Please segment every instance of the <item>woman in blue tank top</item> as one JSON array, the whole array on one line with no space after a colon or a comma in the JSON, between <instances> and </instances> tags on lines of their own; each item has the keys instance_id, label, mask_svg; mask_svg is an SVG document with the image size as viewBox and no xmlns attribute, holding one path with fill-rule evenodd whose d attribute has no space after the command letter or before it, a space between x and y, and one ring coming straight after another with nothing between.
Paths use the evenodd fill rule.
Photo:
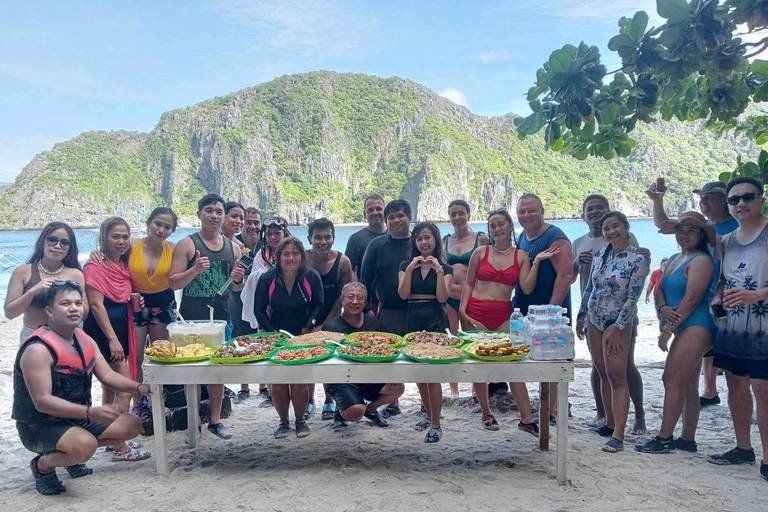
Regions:
<instances>
[{"instance_id":1,"label":"woman in blue tank top","mask_svg":"<svg viewBox=\"0 0 768 512\"><path fill-rule=\"evenodd\" d=\"M650 441L635 446L636 451L648 453L667 453L676 449L696 452L695 436L700 410L698 384L702 357L712 346L715 324L708 307L712 299L710 287L715 271L714 261L707 247L717 245L718 237L714 228L708 225L703 215L693 211L682 214L678 220L667 220L662 225L662 233L674 233L682 252L671 257L661 281L661 285L655 296L657 310L666 322L666 327L660 336L658 344L661 350L666 352L669 348L663 378L665 393L662 424L658 435ZM673 439L673 431L682 413L683 420L681 438ZM674 344L668 348L669 340L674 334Z\"/></svg>"}]
</instances>

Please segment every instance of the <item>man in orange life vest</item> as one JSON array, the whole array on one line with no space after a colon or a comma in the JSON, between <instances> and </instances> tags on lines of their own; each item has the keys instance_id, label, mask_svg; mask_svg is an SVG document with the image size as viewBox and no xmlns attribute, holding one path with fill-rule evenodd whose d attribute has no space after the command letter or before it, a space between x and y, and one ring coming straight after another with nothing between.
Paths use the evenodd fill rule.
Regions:
<instances>
[{"instance_id":1,"label":"man in orange life vest","mask_svg":"<svg viewBox=\"0 0 768 512\"><path fill-rule=\"evenodd\" d=\"M108 406L91 406L91 382L93 373L104 385L117 391L150 395L149 386L135 382L113 371L100 353L94 341L79 328L84 312L82 292L79 283L72 281L55 281L46 293L46 310L50 325L41 327L22 343L17 354L14 370L14 394L12 416L16 421L20 439L28 450L40 454L31 461L31 468L38 492L45 495L61 494L66 490L56 475L55 469L63 466L73 478L89 475L93 471L83 463L92 457L97 447L119 444L138 435L140 428L140 418Z\"/></svg>"}]
</instances>

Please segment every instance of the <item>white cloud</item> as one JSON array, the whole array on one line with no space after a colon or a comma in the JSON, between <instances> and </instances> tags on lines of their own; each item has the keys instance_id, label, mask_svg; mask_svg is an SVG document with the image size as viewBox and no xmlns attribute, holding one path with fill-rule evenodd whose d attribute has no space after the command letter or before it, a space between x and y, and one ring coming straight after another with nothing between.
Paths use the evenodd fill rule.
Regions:
<instances>
[{"instance_id":1,"label":"white cloud","mask_svg":"<svg viewBox=\"0 0 768 512\"><path fill-rule=\"evenodd\" d=\"M272 50L284 55L293 53L295 57L300 58L311 56L358 58L364 55L369 45L365 43L372 33L372 23L369 17L352 11L340 3L330 0L295 0L288 2L277 0L215 0L216 10L227 20L253 28L259 43L251 49L257 51Z\"/></svg>"},{"instance_id":2,"label":"white cloud","mask_svg":"<svg viewBox=\"0 0 768 512\"><path fill-rule=\"evenodd\" d=\"M485 52L478 54L474 57L474 60L484 63L491 63L511 60L516 59L522 57L522 55L518 53L511 52L500 50L495 51L491 51Z\"/></svg>"},{"instance_id":3,"label":"white cloud","mask_svg":"<svg viewBox=\"0 0 768 512\"><path fill-rule=\"evenodd\" d=\"M441 96L455 103L455 104L463 106L468 109L470 108L470 104L463 92L455 88L447 88L437 93Z\"/></svg>"},{"instance_id":4,"label":"white cloud","mask_svg":"<svg viewBox=\"0 0 768 512\"><path fill-rule=\"evenodd\" d=\"M636 11L643 10L649 15L649 27L661 25L664 21L656 12L656 0L614 0L607 2L600 0L580 0L571 3L567 6L563 6L561 2L547 1L540 4L541 11L557 17L575 20L590 18L611 19L618 20L621 16L632 17Z\"/></svg>"}]
</instances>

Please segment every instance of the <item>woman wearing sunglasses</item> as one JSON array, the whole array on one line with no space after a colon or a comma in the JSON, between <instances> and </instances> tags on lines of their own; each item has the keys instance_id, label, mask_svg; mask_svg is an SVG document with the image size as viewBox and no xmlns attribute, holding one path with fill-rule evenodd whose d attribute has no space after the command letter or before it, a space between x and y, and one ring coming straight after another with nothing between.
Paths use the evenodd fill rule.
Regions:
<instances>
[{"instance_id":1,"label":"woman wearing sunglasses","mask_svg":"<svg viewBox=\"0 0 768 512\"><path fill-rule=\"evenodd\" d=\"M48 324L48 317L45 312L45 292L55 280L69 280L78 282L84 288L85 281L78 259L78 247L74 232L70 226L61 222L51 222L44 227L35 244L34 251L27 262L14 270L8 286L4 308L4 314L9 320L23 314L24 323L20 335L20 341L26 340L39 326ZM87 313L87 302L84 298Z\"/></svg>"}]
</instances>

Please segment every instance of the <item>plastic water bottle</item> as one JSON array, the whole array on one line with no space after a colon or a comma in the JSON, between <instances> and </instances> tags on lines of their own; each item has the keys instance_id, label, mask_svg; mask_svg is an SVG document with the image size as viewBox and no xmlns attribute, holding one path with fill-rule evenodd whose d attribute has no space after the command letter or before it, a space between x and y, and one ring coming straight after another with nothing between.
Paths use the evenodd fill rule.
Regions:
<instances>
[{"instance_id":1,"label":"plastic water bottle","mask_svg":"<svg viewBox=\"0 0 768 512\"><path fill-rule=\"evenodd\" d=\"M524 328L524 317L521 312L519 308L515 308L510 318L510 333L514 335L520 335Z\"/></svg>"}]
</instances>

